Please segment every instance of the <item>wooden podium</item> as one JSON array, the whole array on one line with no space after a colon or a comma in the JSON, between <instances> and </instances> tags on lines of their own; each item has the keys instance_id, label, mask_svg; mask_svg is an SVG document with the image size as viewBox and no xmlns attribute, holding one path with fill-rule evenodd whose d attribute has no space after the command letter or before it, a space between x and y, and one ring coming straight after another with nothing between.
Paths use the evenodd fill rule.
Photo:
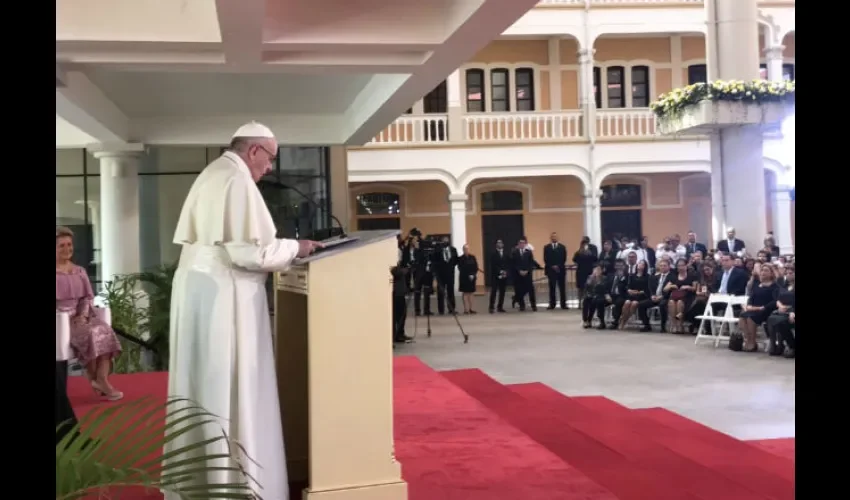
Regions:
<instances>
[{"instance_id":1,"label":"wooden podium","mask_svg":"<svg viewBox=\"0 0 850 500\"><path fill-rule=\"evenodd\" d=\"M289 480L306 484L304 500L407 500L407 485L401 478L401 468L394 456L393 420L391 267L397 262L396 231L367 231L348 235L359 239L299 261L289 271L275 275L274 343Z\"/></svg>"}]
</instances>

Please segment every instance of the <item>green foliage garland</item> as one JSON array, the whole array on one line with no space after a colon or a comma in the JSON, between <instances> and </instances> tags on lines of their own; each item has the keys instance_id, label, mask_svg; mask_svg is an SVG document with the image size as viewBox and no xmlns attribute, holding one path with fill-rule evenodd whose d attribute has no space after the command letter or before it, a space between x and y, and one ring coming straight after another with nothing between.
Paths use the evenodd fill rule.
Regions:
<instances>
[{"instance_id":1,"label":"green foliage garland","mask_svg":"<svg viewBox=\"0 0 850 500\"><path fill-rule=\"evenodd\" d=\"M703 101L738 101L757 104L770 103L782 103L793 104L795 97L795 81L774 82L763 80L755 80L748 82L735 80L727 81L718 80L714 82L693 84L683 88L675 89L659 96L658 100L651 103L650 108L658 118L667 118L679 115L686 109Z\"/></svg>"}]
</instances>

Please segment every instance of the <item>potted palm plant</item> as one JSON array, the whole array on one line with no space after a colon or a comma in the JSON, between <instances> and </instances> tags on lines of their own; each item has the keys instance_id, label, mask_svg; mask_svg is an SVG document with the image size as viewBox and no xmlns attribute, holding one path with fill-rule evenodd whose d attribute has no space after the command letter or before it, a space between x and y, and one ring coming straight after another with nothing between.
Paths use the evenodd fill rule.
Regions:
<instances>
[{"instance_id":1,"label":"potted palm plant","mask_svg":"<svg viewBox=\"0 0 850 500\"><path fill-rule=\"evenodd\" d=\"M262 488L246 472L239 457L249 460L219 426L220 436L200 443L191 444L169 453L167 462L161 453L163 446L184 434L202 427L218 426L216 417L204 409L188 400L176 398L164 402L148 397L94 410L86 414L56 445L56 500L74 500L92 498L112 498L129 489L145 489L176 494L182 499L231 499L262 500L256 490ZM206 483L209 472L225 472L240 479L229 483ZM226 442L229 454L208 454L203 452L209 445ZM58 434L63 424L57 427Z\"/></svg>"}]
</instances>

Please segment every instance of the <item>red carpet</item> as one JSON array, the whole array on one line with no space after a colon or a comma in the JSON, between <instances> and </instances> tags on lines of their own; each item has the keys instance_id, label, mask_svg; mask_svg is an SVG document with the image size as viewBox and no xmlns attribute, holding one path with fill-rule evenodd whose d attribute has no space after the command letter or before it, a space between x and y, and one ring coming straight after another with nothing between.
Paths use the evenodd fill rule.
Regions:
<instances>
[{"instance_id":1,"label":"red carpet","mask_svg":"<svg viewBox=\"0 0 850 500\"><path fill-rule=\"evenodd\" d=\"M569 398L541 384L502 386L476 369L437 373L413 357L395 357L394 378L396 455L402 464L412 500L784 500L793 498L794 438L776 439L746 443L662 409L630 410L602 397ZM167 381L165 372L115 376L114 383L124 391L128 401L150 395L164 399ZM94 396L84 378L71 377L68 392L78 416L106 404ZM132 491L120 496L125 500L161 500L160 493ZM295 488L293 500L297 500L299 488Z\"/></svg>"}]
</instances>

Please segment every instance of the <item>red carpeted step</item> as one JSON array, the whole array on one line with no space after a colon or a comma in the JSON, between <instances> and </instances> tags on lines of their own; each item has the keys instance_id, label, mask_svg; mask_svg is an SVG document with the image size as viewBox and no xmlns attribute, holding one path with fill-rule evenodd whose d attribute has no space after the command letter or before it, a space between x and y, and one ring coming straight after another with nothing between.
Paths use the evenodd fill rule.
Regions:
<instances>
[{"instance_id":1,"label":"red carpeted step","mask_svg":"<svg viewBox=\"0 0 850 500\"><path fill-rule=\"evenodd\" d=\"M670 482L704 499L758 499L789 500L793 498L793 488L773 487L769 482L772 478L766 473L762 473L760 479L767 481L768 485L758 488L752 484L749 477L730 477L692 458L686 453L676 453L687 450L686 446L678 446L676 451L656 441L660 436L634 427L629 417L629 410L610 401L598 411L590 409L543 384L536 383L511 386L512 390L533 402L535 406L546 407L563 415L566 422L573 428L590 436L624 455L629 459L666 476ZM671 440L662 437L666 442Z\"/></svg>"},{"instance_id":2,"label":"red carpeted step","mask_svg":"<svg viewBox=\"0 0 850 500\"><path fill-rule=\"evenodd\" d=\"M764 494L771 498L793 498L793 475L789 478L783 474L778 474L770 468L766 469L761 466L765 458L751 453L742 460L741 447L751 447L748 443L729 437L736 444L732 446L725 442L719 443L715 440L702 438L689 431L666 426L652 419L642 416L639 410L632 410L609 399L597 396L591 396L568 398L556 392L564 401L564 411L573 411L572 407L566 406L576 404L614 420L637 433L648 436L657 443L703 466L711 469L727 478L745 486L750 489Z\"/></svg>"},{"instance_id":3,"label":"red carpeted step","mask_svg":"<svg viewBox=\"0 0 850 500\"><path fill-rule=\"evenodd\" d=\"M760 440L751 440L745 441L750 445L769 452L773 454L789 460L795 463L795 438L791 437L792 438L779 438Z\"/></svg>"},{"instance_id":4,"label":"red carpeted step","mask_svg":"<svg viewBox=\"0 0 850 500\"><path fill-rule=\"evenodd\" d=\"M396 455L402 464L403 475L409 484L410 500L616 500L615 496L526 435L508 424L469 395L413 357L395 357L394 373Z\"/></svg>"},{"instance_id":5,"label":"red carpeted step","mask_svg":"<svg viewBox=\"0 0 850 500\"><path fill-rule=\"evenodd\" d=\"M669 473L660 473L642 464L627 460L625 456L587 435L572 428L561 415L524 398L477 370L442 371L443 376L480 401L507 421L547 447L564 460L613 493L621 500L691 500L709 498L694 494L682 488L671 478ZM727 496L723 499L736 498Z\"/></svg>"},{"instance_id":6,"label":"red carpeted step","mask_svg":"<svg viewBox=\"0 0 850 500\"><path fill-rule=\"evenodd\" d=\"M636 414L652 420L659 424L686 433L703 442L711 444L716 448L721 448L734 455L737 463L748 463L770 473L786 483L792 485L795 477L794 463L768 452L759 449L735 438L663 408L646 408L631 410Z\"/></svg>"}]
</instances>

